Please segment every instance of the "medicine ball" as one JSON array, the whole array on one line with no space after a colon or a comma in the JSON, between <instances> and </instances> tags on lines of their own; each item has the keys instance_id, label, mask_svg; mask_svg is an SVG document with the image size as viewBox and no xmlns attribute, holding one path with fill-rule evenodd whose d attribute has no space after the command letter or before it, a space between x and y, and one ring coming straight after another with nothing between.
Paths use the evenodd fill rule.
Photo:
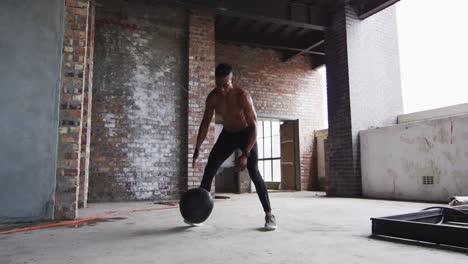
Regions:
<instances>
[{"instance_id":1,"label":"medicine ball","mask_svg":"<svg viewBox=\"0 0 468 264\"><path fill-rule=\"evenodd\" d=\"M187 221L194 224L198 224L204 222L208 218L212 211L214 204L213 199L210 193L206 190L202 188L193 188L184 193L181 198L179 205L180 211L183 218Z\"/></svg>"}]
</instances>

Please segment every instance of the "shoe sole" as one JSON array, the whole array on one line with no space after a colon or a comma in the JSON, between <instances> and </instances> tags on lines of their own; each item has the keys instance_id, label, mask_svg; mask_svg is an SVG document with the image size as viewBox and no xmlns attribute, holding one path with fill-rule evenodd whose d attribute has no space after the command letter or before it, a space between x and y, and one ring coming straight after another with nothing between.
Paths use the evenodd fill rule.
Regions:
<instances>
[{"instance_id":1,"label":"shoe sole","mask_svg":"<svg viewBox=\"0 0 468 264\"><path fill-rule=\"evenodd\" d=\"M275 227L268 226L270 227L265 226L264 229L268 231L272 231L277 229L276 225Z\"/></svg>"}]
</instances>

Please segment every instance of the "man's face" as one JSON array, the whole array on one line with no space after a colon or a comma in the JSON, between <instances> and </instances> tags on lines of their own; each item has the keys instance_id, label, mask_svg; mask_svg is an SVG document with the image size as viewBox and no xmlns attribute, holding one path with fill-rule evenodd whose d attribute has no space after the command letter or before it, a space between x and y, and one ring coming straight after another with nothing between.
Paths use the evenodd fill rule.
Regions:
<instances>
[{"instance_id":1,"label":"man's face","mask_svg":"<svg viewBox=\"0 0 468 264\"><path fill-rule=\"evenodd\" d=\"M216 77L216 87L222 90L227 90L225 89L230 88L232 80L232 73L230 73L230 74L224 77Z\"/></svg>"}]
</instances>

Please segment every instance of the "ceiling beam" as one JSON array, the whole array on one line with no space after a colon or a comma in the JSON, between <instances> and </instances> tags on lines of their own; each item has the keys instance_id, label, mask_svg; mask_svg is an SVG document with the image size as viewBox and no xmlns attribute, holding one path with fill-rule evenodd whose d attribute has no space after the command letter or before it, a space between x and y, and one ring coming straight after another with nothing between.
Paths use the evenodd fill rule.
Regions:
<instances>
[{"instance_id":1,"label":"ceiling beam","mask_svg":"<svg viewBox=\"0 0 468 264\"><path fill-rule=\"evenodd\" d=\"M285 56L283 58L283 62L288 62L286 61L290 60L295 57L300 55L312 52L313 49L321 45L326 41L324 40L320 40L309 47L300 51L299 51L295 53L291 53L285 54Z\"/></svg>"},{"instance_id":2,"label":"ceiling beam","mask_svg":"<svg viewBox=\"0 0 468 264\"><path fill-rule=\"evenodd\" d=\"M217 14L229 17L236 17L244 19L250 19L266 23L272 23L280 25L299 27L320 31L324 31L326 29L328 12L326 10L318 8L305 6L302 8L307 8L307 13L310 14L306 17L292 15L287 13L289 0L275 0L273 5L271 0L208 0L156 0L156 1L170 5L174 5L181 6L188 9L210 11Z\"/></svg>"},{"instance_id":3,"label":"ceiling beam","mask_svg":"<svg viewBox=\"0 0 468 264\"><path fill-rule=\"evenodd\" d=\"M242 31L237 28L230 28L224 27L222 28L217 28L215 34L217 40L229 41L236 42L257 43L262 45L266 45L288 47L299 49L299 51L309 48L311 44L323 39L323 33L317 31L313 34L309 34L301 38L295 39L293 40L289 38L281 38L276 34L260 34L257 32L250 32ZM281 30L281 27L277 28Z\"/></svg>"},{"instance_id":4,"label":"ceiling beam","mask_svg":"<svg viewBox=\"0 0 468 264\"><path fill-rule=\"evenodd\" d=\"M390 6L391 6L400 1L401 0L350 0L350 4L356 11L359 18L363 20L377 13Z\"/></svg>"},{"instance_id":5,"label":"ceiling beam","mask_svg":"<svg viewBox=\"0 0 468 264\"><path fill-rule=\"evenodd\" d=\"M291 36L288 36L292 39L294 39L300 36L302 34L300 33L306 30L303 28L299 28L295 30L289 35Z\"/></svg>"},{"instance_id":6,"label":"ceiling beam","mask_svg":"<svg viewBox=\"0 0 468 264\"><path fill-rule=\"evenodd\" d=\"M234 28L239 24L240 20L240 18L233 17L228 20L230 21L226 23L224 27L227 28Z\"/></svg>"},{"instance_id":7,"label":"ceiling beam","mask_svg":"<svg viewBox=\"0 0 468 264\"><path fill-rule=\"evenodd\" d=\"M230 17L237 17L247 19L251 19L259 21L265 23L271 23L286 26L300 27L319 31L325 31L326 27L324 23L320 25L316 24L311 24L285 19L273 17L263 16L245 13L234 11L229 11L217 10L216 13L219 14Z\"/></svg>"},{"instance_id":8,"label":"ceiling beam","mask_svg":"<svg viewBox=\"0 0 468 264\"><path fill-rule=\"evenodd\" d=\"M217 39L217 42L230 44L246 46L261 48L268 49L273 49L277 50L290 51L295 53L303 51L302 49L294 48L283 46L266 45L257 43L249 42L240 42L229 40L227 40ZM325 56L325 53L321 52L307 51L308 52L303 52L303 54L308 54L321 56Z\"/></svg>"},{"instance_id":9,"label":"ceiling beam","mask_svg":"<svg viewBox=\"0 0 468 264\"><path fill-rule=\"evenodd\" d=\"M266 32L272 27L273 23L269 22L270 23L266 23L265 26L262 27L259 31L259 32L263 34L264 33Z\"/></svg>"},{"instance_id":10,"label":"ceiling beam","mask_svg":"<svg viewBox=\"0 0 468 264\"><path fill-rule=\"evenodd\" d=\"M251 31L252 27L255 25L256 21L254 20L249 20L247 23L242 26L242 30L245 31Z\"/></svg>"},{"instance_id":11,"label":"ceiling beam","mask_svg":"<svg viewBox=\"0 0 468 264\"><path fill-rule=\"evenodd\" d=\"M278 36L279 36L285 31L288 26L287 25L283 25L281 26L276 30L274 31L273 35Z\"/></svg>"}]
</instances>

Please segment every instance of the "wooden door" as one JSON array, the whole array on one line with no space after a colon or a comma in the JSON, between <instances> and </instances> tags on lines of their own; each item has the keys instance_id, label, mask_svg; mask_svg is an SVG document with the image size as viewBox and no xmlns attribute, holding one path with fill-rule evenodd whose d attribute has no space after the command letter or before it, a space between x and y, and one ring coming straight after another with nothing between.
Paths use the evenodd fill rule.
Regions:
<instances>
[{"instance_id":1,"label":"wooden door","mask_svg":"<svg viewBox=\"0 0 468 264\"><path fill-rule=\"evenodd\" d=\"M296 155L295 132L295 121L285 121L280 127L281 153L281 190L296 190Z\"/></svg>"}]
</instances>

